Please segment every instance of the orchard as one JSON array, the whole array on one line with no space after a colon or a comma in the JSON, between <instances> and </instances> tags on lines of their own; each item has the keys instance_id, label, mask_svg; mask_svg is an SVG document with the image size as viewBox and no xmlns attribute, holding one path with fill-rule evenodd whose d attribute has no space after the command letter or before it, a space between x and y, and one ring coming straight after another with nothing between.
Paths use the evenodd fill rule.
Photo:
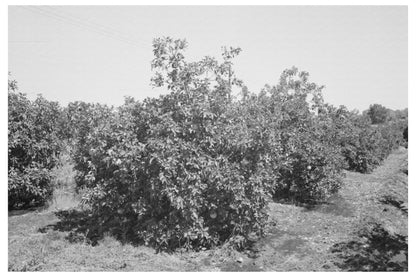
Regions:
<instances>
[{"instance_id":1,"label":"orchard","mask_svg":"<svg viewBox=\"0 0 416 277\"><path fill-rule=\"evenodd\" d=\"M260 93L252 93L236 75L232 64L241 52L240 48L223 48L221 61L209 56L195 62L186 60L187 41L169 38L160 38L153 41L152 86L165 87L170 93L141 101L128 97L123 105L115 108L100 104L74 102L65 107L40 97L32 101L19 92L15 81L9 79L8 188L9 209L20 209L44 204L53 192L51 171L56 165L63 147L68 145L76 174L77 189L83 193L83 208L91 212L94 222L105 230L118 227L133 240L165 250L180 248L197 249L208 248L228 242L241 249L247 246L250 238L264 236L268 217L267 206L270 201L283 199L297 203L315 204L326 200L342 188L345 170L369 173L400 145L407 146L407 115L391 112L380 105L374 105L362 114L326 103L322 95L323 87L311 81L308 73L295 67L285 70L276 84L266 85Z\"/></svg>"}]
</instances>

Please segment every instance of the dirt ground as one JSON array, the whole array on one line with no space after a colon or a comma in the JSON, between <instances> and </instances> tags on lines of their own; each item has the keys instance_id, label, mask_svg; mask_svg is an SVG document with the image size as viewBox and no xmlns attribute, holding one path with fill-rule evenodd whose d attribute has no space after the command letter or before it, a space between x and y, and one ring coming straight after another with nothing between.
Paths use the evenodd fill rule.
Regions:
<instances>
[{"instance_id":1,"label":"dirt ground","mask_svg":"<svg viewBox=\"0 0 416 277\"><path fill-rule=\"evenodd\" d=\"M123 244L107 235L95 246L88 244L80 237L74 236L73 225L68 225L63 218L65 211L76 207L77 200L67 190L57 190L55 200L47 209L21 212L11 212L8 219L9 271L407 271L408 201L407 150L402 148L390 155L383 164L370 174L347 172L342 189L326 203L318 206L297 206L290 204L270 202L269 209L270 216L267 236L259 240L246 252L238 252L225 245L220 248L197 252L156 253L153 248ZM70 170L68 166L61 170L60 177L63 184L72 182Z\"/></svg>"}]
</instances>

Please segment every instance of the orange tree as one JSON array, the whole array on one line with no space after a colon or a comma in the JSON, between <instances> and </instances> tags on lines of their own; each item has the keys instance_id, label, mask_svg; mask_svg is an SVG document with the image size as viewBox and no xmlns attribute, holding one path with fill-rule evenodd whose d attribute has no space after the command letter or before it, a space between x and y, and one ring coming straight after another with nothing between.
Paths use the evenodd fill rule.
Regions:
<instances>
[{"instance_id":1,"label":"orange tree","mask_svg":"<svg viewBox=\"0 0 416 277\"><path fill-rule=\"evenodd\" d=\"M60 116L60 108L58 103L48 101L40 96L34 101L30 101L24 94L17 92L16 82L9 81L8 102L8 203L9 209L24 208L32 206L36 206L44 204L53 191L50 171L57 163L61 148L60 140L58 136L59 126L57 122Z\"/></svg>"},{"instance_id":2,"label":"orange tree","mask_svg":"<svg viewBox=\"0 0 416 277\"><path fill-rule=\"evenodd\" d=\"M75 151L82 154L77 160L79 165L83 159L86 163L78 169L83 177L78 183L87 188L85 202L103 223L112 228L122 228L137 239L161 248L190 247L208 247L229 240L240 246L244 245L249 235L263 235L267 217L265 209L274 179L268 170L270 162L268 147L270 134L265 133L266 126L261 126L256 132L252 126L258 119L253 114L249 123L241 116L244 112L232 99L230 86L242 84L233 74L231 60L241 50L232 48L224 49L221 63L210 57L206 57L201 61L188 63L182 54L187 44L183 41L166 38L154 41L155 59L152 64L155 71L154 86L167 85L170 94L139 102L129 98L112 116L98 124L89 134L79 134L78 140L89 146L89 152ZM259 140L263 133L265 138ZM256 114L262 114L255 109Z\"/></svg>"},{"instance_id":3,"label":"orange tree","mask_svg":"<svg viewBox=\"0 0 416 277\"><path fill-rule=\"evenodd\" d=\"M338 190L342 184L341 180L344 163L339 146L326 140L327 129L331 128L329 118L324 112L327 106L324 102L321 92L323 87L309 81L309 74L294 67L283 71L278 84L272 87L266 86L262 93L269 95L269 107L272 112L281 119L278 128L278 132L281 144L280 155L286 158L279 170L275 173L278 181L274 189L274 197L290 199L296 202L307 202L314 203L324 200Z\"/></svg>"}]
</instances>

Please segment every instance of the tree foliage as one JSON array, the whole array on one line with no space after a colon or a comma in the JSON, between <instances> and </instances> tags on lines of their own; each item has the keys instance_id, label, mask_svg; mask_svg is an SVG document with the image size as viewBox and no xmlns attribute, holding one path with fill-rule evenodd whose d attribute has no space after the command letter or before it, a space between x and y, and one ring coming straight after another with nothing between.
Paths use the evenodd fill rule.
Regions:
<instances>
[{"instance_id":1,"label":"tree foliage","mask_svg":"<svg viewBox=\"0 0 416 277\"><path fill-rule=\"evenodd\" d=\"M372 104L374 105L370 105L369 109L367 112L368 116L370 117L372 125L373 124L380 124L385 123L388 119L390 113L388 109L385 107L379 104Z\"/></svg>"},{"instance_id":2,"label":"tree foliage","mask_svg":"<svg viewBox=\"0 0 416 277\"><path fill-rule=\"evenodd\" d=\"M50 170L56 165L61 147L60 142L57 136L58 127L57 120L60 114L59 103L48 101L40 96L35 101L31 101L23 94L16 91L16 82L9 80L8 103L8 185L8 190L9 208L19 208L43 204L52 193L51 179Z\"/></svg>"}]
</instances>

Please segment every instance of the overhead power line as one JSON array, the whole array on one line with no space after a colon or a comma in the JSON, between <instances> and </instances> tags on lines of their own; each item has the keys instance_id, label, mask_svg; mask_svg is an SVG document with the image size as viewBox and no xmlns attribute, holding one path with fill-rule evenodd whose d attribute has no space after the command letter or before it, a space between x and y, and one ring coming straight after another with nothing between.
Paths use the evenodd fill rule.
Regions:
<instances>
[{"instance_id":1,"label":"overhead power line","mask_svg":"<svg viewBox=\"0 0 416 277\"><path fill-rule=\"evenodd\" d=\"M86 24L92 27L107 33L108 34L125 40L129 40L131 42L136 43L147 44L143 41L137 41L137 39L131 39L129 35L122 33L119 29L113 28L107 25L103 25L89 20L85 20L85 18L78 17L74 15L64 11L60 9L57 8L62 6L44 6L44 8L49 10L54 13L58 15L64 16L67 18L74 20L83 24Z\"/></svg>"},{"instance_id":2,"label":"overhead power line","mask_svg":"<svg viewBox=\"0 0 416 277\"><path fill-rule=\"evenodd\" d=\"M130 39L130 36L125 33L120 32L120 29L114 28L110 26L101 24L99 24L90 20L85 20L87 19L77 16L76 16L72 13L67 12L69 11L63 11L64 7L60 6L44 6L44 8L60 13L75 20L83 22L91 25L97 28L101 29L105 31L121 37L127 38L131 40L136 42L145 43L143 40L136 40L139 38L135 35L134 39Z\"/></svg>"},{"instance_id":3,"label":"overhead power line","mask_svg":"<svg viewBox=\"0 0 416 277\"><path fill-rule=\"evenodd\" d=\"M17 6L30 11L56 20L82 29L88 31L122 42L138 47L143 47L144 45L135 40L130 39L129 37L115 29L100 24L94 23L72 15L65 14L61 11L58 11L52 7L42 6Z\"/></svg>"}]
</instances>

